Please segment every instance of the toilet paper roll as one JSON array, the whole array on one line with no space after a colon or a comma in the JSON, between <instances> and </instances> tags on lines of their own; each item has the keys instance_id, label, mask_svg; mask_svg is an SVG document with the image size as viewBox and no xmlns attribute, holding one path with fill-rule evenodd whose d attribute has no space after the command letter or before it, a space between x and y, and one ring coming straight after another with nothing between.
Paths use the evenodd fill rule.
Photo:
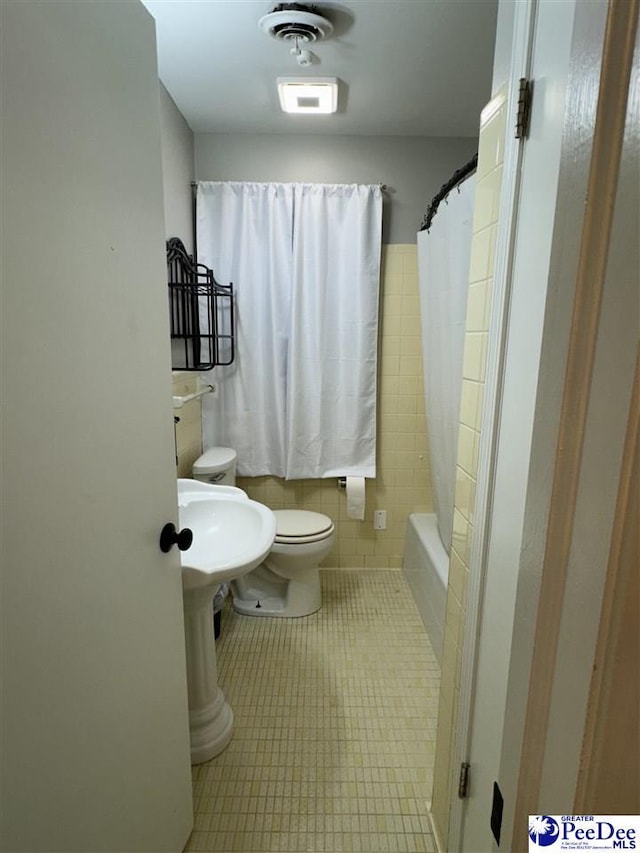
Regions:
<instances>
[{"instance_id":1,"label":"toilet paper roll","mask_svg":"<svg viewBox=\"0 0 640 853\"><path fill-rule=\"evenodd\" d=\"M346 483L347 515L350 519L364 520L365 506L365 477L346 476Z\"/></svg>"}]
</instances>

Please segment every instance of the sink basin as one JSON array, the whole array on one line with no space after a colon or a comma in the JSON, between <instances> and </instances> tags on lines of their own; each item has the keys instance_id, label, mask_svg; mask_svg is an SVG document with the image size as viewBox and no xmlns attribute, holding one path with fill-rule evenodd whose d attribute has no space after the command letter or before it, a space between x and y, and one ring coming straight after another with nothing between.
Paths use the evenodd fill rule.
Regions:
<instances>
[{"instance_id":1,"label":"sink basin","mask_svg":"<svg viewBox=\"0 0 640 853\"><path fill-rule=\"evenodd\" d=\"M232 736L233 713L218 684L213 623L212 600L219 584L242 576L260 564L273 546L276 530L275 514L265 506L249 499L245 492L234 487L212 485L189 479L178 479L178 511L180 528L189 528L193 534L193 542L187 550L179 552L181 557L190 735L192 764L200 764L213 758L225 748Z\"/></svg>"},{"instance_id":2,"label":"sink basin","mask_svg":"<svg viewBox=\"0 0 640 853\"><path fill-rule=\"evenodd\" d=\"M192 480L178 480L178 507L180 528L188 527L193 533L193 543L188 550L181 552L183 586L185 590L212 584L216 585L236 578L258 566L271 549L275 537L276 523L274 513L265 506L249 499L243 491L232 487L211 485Z\"/></svg>"}]
</instances>

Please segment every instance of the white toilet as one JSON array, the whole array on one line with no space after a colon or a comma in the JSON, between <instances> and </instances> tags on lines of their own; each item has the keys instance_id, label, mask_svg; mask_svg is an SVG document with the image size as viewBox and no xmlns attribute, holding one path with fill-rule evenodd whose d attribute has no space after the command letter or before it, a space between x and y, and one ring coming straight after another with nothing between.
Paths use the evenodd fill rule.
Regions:
<instances>
[{"instance_id":1,"label":"white toilet","mask_svg":"<svg viewBox=\"0 0 640 853\"><path fill-rule=\"evenodd\" d=\"M240 613L253 616L298 617L309 615L322 607L319 565L330 551L334 540L334 524L328 516L315 512L288 509L274 511L276 518L276 537L272 549L262 564L252 571L231 583L234 609ZM221 485L235 485L236 452L230 448L216 447L208 450L193 464L193 479Z\"/></svg>"}]
</instances>

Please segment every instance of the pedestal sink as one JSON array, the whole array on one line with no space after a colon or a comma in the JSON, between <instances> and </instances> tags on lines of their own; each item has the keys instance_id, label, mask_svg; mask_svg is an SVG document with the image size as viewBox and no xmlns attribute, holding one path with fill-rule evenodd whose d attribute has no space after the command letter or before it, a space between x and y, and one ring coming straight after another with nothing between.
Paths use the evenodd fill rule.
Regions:
<instances>
[{"instance_id":1,"label":"pedestal sink","mask_svg":"<svg viewBox=\"0 0 640 853\"><path fill-rule=\"evenodd\" d=\"M267 507L249 499L245 493L233 487L217 486L181 478L178 482L179 525L193 531L193 544L186 550L181 552L191 750L191 764L200 764L220 753L227 745L232 736L233 714L218 684L213 623L212 600L219 584L241 576L259 565L272 547L276 530L275 516Z\"/></svg>"}]
</instances>

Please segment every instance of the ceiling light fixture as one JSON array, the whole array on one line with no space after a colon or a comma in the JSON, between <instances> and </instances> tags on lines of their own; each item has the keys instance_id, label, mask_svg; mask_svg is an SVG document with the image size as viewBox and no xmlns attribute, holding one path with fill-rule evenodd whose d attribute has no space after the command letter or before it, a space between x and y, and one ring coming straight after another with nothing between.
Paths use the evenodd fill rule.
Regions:
<instances>
[{"instance_id":1,"label":"ceiling light fixture","mask_svg":"<svg viewBox=\"0 0 640 853\"><path fill-rule=\"evenodd\" d=\"M313 60L318 58L313 53L305 48L300 48L299 44L299 40L296 36L295 41L295 46L290 51L291 54L296 57L297 64L303 67L305 67L312 64Z\"/></svg>"},{"instance_id":2,"label":"ceiling light fixture","mask_svg":"<svg viewBox=\"0 0 640 853\"><path fill-rule=\"evenodd\" d=\"M320 61L318 57L308 49L309 45L329 37L333 31L333 26L329 20L318 14L316 6L308 6L298 3L282 3L277 6L269 13L260 18L258 25L264 32L279 41L292 44L290 51L299 65L305 67Z\"/></svg>"},{"instance_id":3,"label":"ceiling light fixture","mask_svg":"<svg viewBox=\"0 0 640 853\"><path fill-rule=\"evenodd\" d=\"M276 39L285 41L297 39L303 42L309 43L322 40L330 36L333 30L331 22L316 12L316 7L311 7L296 3L287 4L282 3L269 13L260 18L258 25L264 32Z\"/></svg>"},{"instance_id":4,"label":"ceiling light fixture","mask_svg":"<svg viewBox=\"0 0 640 853\"><path fill-rule=\"evenodd\" d=\"M335 113L337 109L338 80L334 77L302 77L300 78L277 78L277 84L279 97L282 110L289 113L306 114L328 114Z\"/></svg>"}]
</instances>

